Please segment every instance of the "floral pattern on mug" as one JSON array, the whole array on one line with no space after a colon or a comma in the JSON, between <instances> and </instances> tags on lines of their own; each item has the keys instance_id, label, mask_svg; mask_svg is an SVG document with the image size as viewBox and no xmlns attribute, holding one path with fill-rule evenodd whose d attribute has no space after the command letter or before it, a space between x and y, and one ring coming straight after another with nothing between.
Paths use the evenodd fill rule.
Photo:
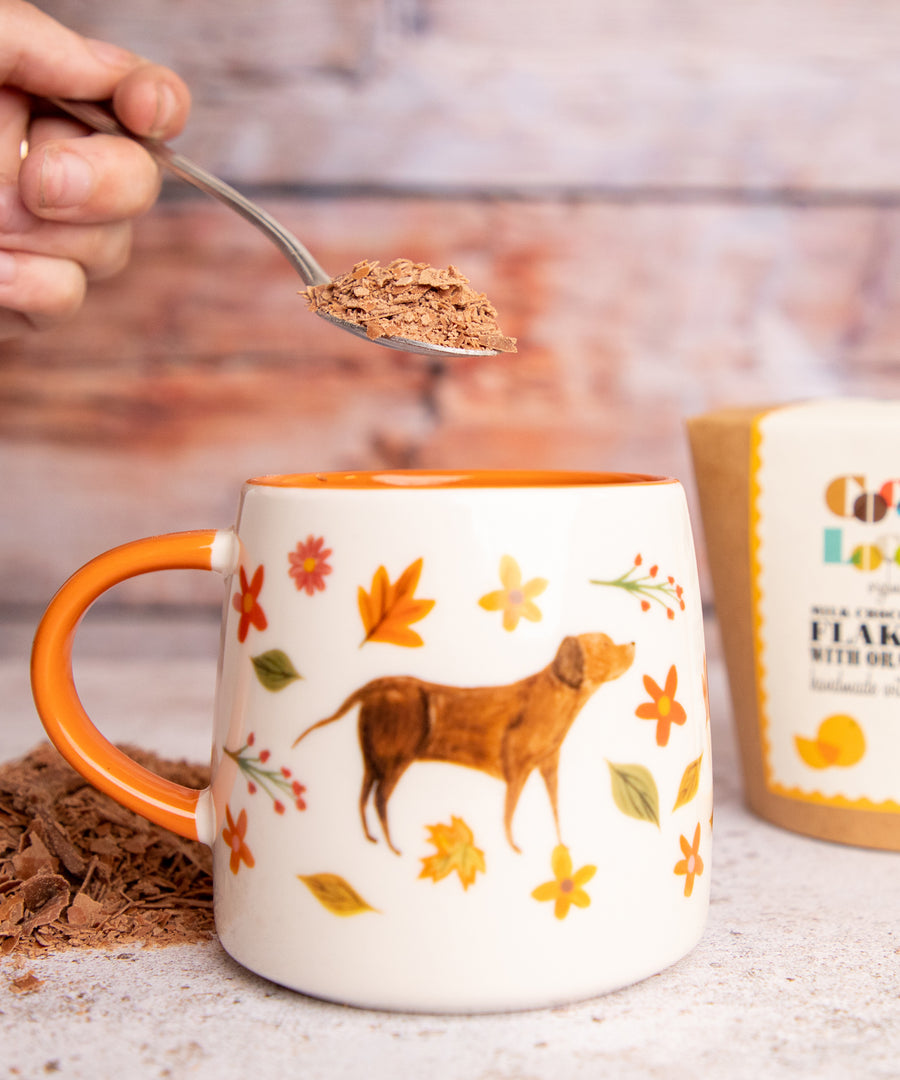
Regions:
<instances>
[{"instance_id":1,"label":"floral pattern on mug","mask_svg":"<svg viewBox=\"0 0 900 1080\"><path fill-rule=\"evenodd\" d=\"M537 623L543 618L540 609L533 600L545 591L549 583L547 579L536 577L523 584L521 570L516 560L508 555L504 555L500 560L499 572L502 588L488 593L481 597L478 602L483 609L489 611L503 611L503 628L510 632L516 629L521 618Z\"/></svg>"},{"instance_id":2,"label":"floral pattern on mug","mask_svg":"<svg viewBox=\"0 0 900 1080\"><path fill-rule=\"evenodd\" d=\"M709 728L711 721L707 658L704 650L702 669L702 680L701 684L703 696L707 729Z\"/></svg>"},{"instance_id":3,"label":"floral pattern on mug","mask_svg":"<svg viewBox=\"0 0 900 1080\"><path fill-rule=\"evenodd\" d=\"M297 810L303 811L308 807L304 798L307 788L293 776L291 769L285 766L275 769L265 768L271 756L270 750L264 749L255 754L250 752L255 742L255 736L252 732L248 735L246 744L238 750L223 749L223 753L233 760L247 780L247 790L250 795L254 795L261 788L272 801L275 812L282 815L285 811L285 803L283 799L293 803Z\"/></svg>"},{"instance_id":4,"label":"floral pattern on mug","mask_svg":"<svg viewBox=\"0 0 900 1080\"><path fill-rule=\"evenodd\" d=\"M655 779L649 769L639 764L621 764L607 761L611 779L611 790L614 803L623 814L636 820L647 822L660 827L660 805L658 787Z\"/></svg>"},{"instance_id":5,"label":"floral pattern on mug","mask_svg":"<svg viewBox=\"0 0 900 1080\"><path fill-rule=\"evenodd\" d=\"M686 720L686 713L682 705L675 700L678 680L676 666L672 664L666 678L665 685L662 689L652 678L646 675L643 678L644 686L653 701L639 705L634 714L640 718L656 722L656 742L661 747L665 747L668 743L672 724L683 725Z\"/></svg>"},{"instance_id":6,"label":"floral pattern on mug","mask_svg":"<svg viewBox=\"0 0 900 1080\"><path fill-rule=\"evenodd\" d=\"M691 844L684 835L680 835L680 845L683 857L674 867L674 874L685 876L684 897L691 897L695 878L703 873L704 865L699 853L699 847L701 836L701 827L698 822Z\"/></svg>"},{"instance_id":7,"label":"floral pattern on mug","mask_svg":"<svg viewBox=\"0 0 900 1080\"><path fill-rule=\"evenodd\" d=\"M230 808L226 805L226 824L222 832L222 838L230 850L230 869L233 875L237 875L243 862L249 869L255 866L255 861L251 851L245 842L248 823L246 810L242 809L235 824Z\"/></svg>"},{"instance_id":8,"label":"floral pattern on mug","mask_svg":"<svg viewBox=\"0 0 900 1080\"><path fill-rule=\"evenodd\" d=\"M261 685L274 694L283 690L292 683L303 678L285 651L278 649L272 649L250 658L257 678Z\"/></svg>"},{"instance_id":9,"label":"floral pattern on mug","mask_svg":"<svg viewBox=\"0 0 900 1080\"><path fill-rule=\"evenodd\" d=\"M294 580L297 590L306 592L310 597L317 591L324 591L326 586L324 577L332 572L332 566L326 561L332 554L332 549L324 548L325 538L309 535L305 542L298 542L295 550L288 555L290 565L289 574Z\"/></svg>"},{"instance_id":10,"label":"floral pattern on mug","mask_svg":"<svg viewBox=\"0 0 900 1080\"><path fill-rule=\"evenodd\" d=\"M665 608L668 619L673 620L675 616L675 608L685 611L685 603L683 598L684 588L675 581L674 576L669 575L661 579L658 564L652 565L646 573L639 573L644 561L640 552L635 558L633 565L616 579L610 580L591 579L590 584L620 588L639 597L642 611L646 612L651 609L651 601L659 604Z\"/></svg>"},{"instance_id":11,"label":"floral pattern on mug","mask_svg":"<svg viewBox=\"0 0 900 1080\"><path fill-rule=\"evenodd\" d=\"M698 793L703 757L703 753L697 758L689 763L684 770L673 808L673 812L692 801Z\"/></svg>"},{"instance_id":12,"label":"floral pattern on mug","mask_svg":"<svg viewBox=\"0 0 900 1080\"><path fill-rule=\"evenodd\" d=\"M242 565L239 572L240 592L235 594L232 601L234 609L241 614L238 629L238 642L243 643L246 639L251 625L261 631L267 629L268 623L265 613L258 600L263 585L264 575L264 569L261 564L254 573L252 579L248 582L245 569Z\"/></svg>"},{"instance_id":13,"label":"floral pattern on mug","mask_svg":"<svg viewBox=\"0 0 900 1080\"><path fill-rule=\"evenodd\" d=\"M309 875L297 875L298 879L304 884L319 903L327 910L333 914L344 918L368 912L378 912L353 887L348 881L339 875L331 873L320 873Z\"/></svg>"},{"instance_id":14,"label":"floral pattern on mug","mask_svg":"<svg viewBox=\"0 0 900 1080\"><path fill-rule=\"evenodd\" d=\"M422 637L409 625L421 621L435 606L435 600L416 598L415 593L425 561L420 557L406 568L395 583L391 583L385 567L380 565L374 575L369 593L361 585L358 589L358 606L366 634L362 644L373 641L408 647L421 647L424 643Z\"/></svg>"},{"instance_id":15,"label":"floral pattern on mug","mask_svg":"<svg viewBox=\"0 0 900 1080\"><path fill-rule=\"evenodd\" d=\"M451 825L440 824L426 827L429 834L429 841L436 850L436 854L422 858L422 869L419 877L437 882L447 877L455 871L458 875L464 891L475 882L476 874L486 872L484 852L475 846L473 833L463 819L451 815Z\"/></svg>"},{"instance_id":16,"label":"floral pattern on mug","mask_svg":"<svg viewBox=\"0 0 900 1080\"><path fill-rule=\"evenodd\" d=\"M531 894L534 899L544 902L554 900L554 915L561 920L567 916L572 905L583 909L590 905L590 897L582 887L595 876L597 867L592 865L585 865L573 873L573 863L568 848L564 845L559 845L554 849L551 859L551 863L554 879L537 887Z\"/></svg>"}]
</instances>

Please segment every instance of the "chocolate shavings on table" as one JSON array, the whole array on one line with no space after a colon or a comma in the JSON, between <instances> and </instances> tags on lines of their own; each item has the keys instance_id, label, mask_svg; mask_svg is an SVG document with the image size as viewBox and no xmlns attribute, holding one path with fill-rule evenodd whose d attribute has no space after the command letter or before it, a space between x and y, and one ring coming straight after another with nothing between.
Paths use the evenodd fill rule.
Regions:
<instances>
[{"instance_id":1,"label":"chocolate shavings on table","mask_svg":"<svg viewBox=\"0 0 900 1080\"><path fill-rule=\"evenodd\" d=\"M335 278L329 284L307 287L306 296L309 308L364 327L368 338L403 337L414 341L460 349L516 352L516 340L503 334L497 322L497 312L485 296L472 289L467 278L452 266L444 270L406 259L397 259L384 266L375 261L362 260L350 272Z\"/></svg>"},{"instance_id":2,"label":"chocolate shavings on table","mask_svg":"<svg viewBox=\"0 0 900 1080\"><path fill-rule=\"evenodd\" d=\"M213 936L211 853L203 844L181 838L126 809L88 784L49 744L42 744L18 761L0 764L0 956L34 957L48 950L107 947L134 944L160 946L207 941ZM169 761L132 747L122 747L127 754L152 771L187 787L201 788L209 784L209 767Z\"/></svg>"}]
</instances>

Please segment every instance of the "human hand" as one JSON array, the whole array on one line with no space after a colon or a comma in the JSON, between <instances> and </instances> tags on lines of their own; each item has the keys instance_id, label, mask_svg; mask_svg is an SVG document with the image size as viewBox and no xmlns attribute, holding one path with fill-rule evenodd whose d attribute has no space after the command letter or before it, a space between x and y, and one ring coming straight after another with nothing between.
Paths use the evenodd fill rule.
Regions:
<instances>
[{"instance_id":1,"label":"human hand","mask_svg":"<svg viewBox=\"0 0 900 1080\"><path fill-rule=\"evenodd\" d=\"M177 135L185 123L191 99L184 82L173 72L108 43L82 38L24 0L0 0L0 341L71 317L80 307L89 282L109 277L126 265L131 245L131 219L146 211L156 199L161 181L158 167L140 145L132 140L93 133L72 120L33 116L28 94L92 100L111 100L121 123L140 136L163 139Z\"/></svg>"}]
</instances>

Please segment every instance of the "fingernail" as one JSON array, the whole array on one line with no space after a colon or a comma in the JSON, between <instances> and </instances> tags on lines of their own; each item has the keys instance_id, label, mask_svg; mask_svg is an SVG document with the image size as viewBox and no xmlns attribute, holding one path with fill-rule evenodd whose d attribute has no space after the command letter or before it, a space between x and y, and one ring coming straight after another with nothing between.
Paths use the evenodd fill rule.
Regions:
<instances>
[{"instance_id":1,"label":"fingernail","mask_svg":"<svg viewBox=\"0 0 900 1080\"><path fill-rule=\"evenodd\" d=\"M175 94L172 88L167 83L162 83L157 86L157 99L155 117L148 137L158 138L165 134L174 115L177 105Z\"/></svg>"},{"instance_id":2,"label":"fingernail","mask_svg":"<svg viewBox=\"0 0 900 1080\"><path fill-rule=\"evenodd\" d=\"M82 156L66 151L57 151L47 150L41 166L39 199L41 207L65 209L83 205L94 191L95 177L92 167Z\"/></svg>"},{"instance_id":3,"label":"fingernail","mask_svg":"<svg viewBox=\"0 0 900 1080\"><path fill-rule=\"evenodd\" d=\"M4 251L0 251L0 285L7 285L12 283L16 277L17 269L17 263L15 257L11 254Z\"/></svg>"}]
</instances>

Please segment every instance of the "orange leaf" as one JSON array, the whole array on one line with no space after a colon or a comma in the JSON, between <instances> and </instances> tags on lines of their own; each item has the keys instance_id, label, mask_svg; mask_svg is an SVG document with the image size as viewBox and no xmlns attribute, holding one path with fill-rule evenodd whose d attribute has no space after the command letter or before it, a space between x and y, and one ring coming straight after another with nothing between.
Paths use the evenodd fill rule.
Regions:
<instances>
[{"instance_id":1,"label":"orange leaf","mask_svg":"<svg viewBox=\"0 0 900 1080\"><path fill-rule=\"evenodd\" d=\"M419 647L425 643L418 633L410 629L410 624L421 620L431 611L436 601L419 599L414 596L422 572L423 559L419 558L403 571L396 583L391 584L385 566L380 566L373 577L370 594L359 586L358 593L358 604L366 635L364 641L378 641L408 647Z\"/></svg>"},{"instance_id":2,"label":"orange leaf","mask_svg":"<svg viewBox=\"0 0 900 1080\"><path fill-rule=\"evenodd\" d=\"M430 841L436 849L436 854L421 859L423 866L419 878L430 878L436 883L456 870L465 891L474 881L478 872L485 872L486 866L483 851L474 846L474 838L470 829L461 818L451 816L451 825L443 825L427 826Z\"/></svg>"}]
</instances>

